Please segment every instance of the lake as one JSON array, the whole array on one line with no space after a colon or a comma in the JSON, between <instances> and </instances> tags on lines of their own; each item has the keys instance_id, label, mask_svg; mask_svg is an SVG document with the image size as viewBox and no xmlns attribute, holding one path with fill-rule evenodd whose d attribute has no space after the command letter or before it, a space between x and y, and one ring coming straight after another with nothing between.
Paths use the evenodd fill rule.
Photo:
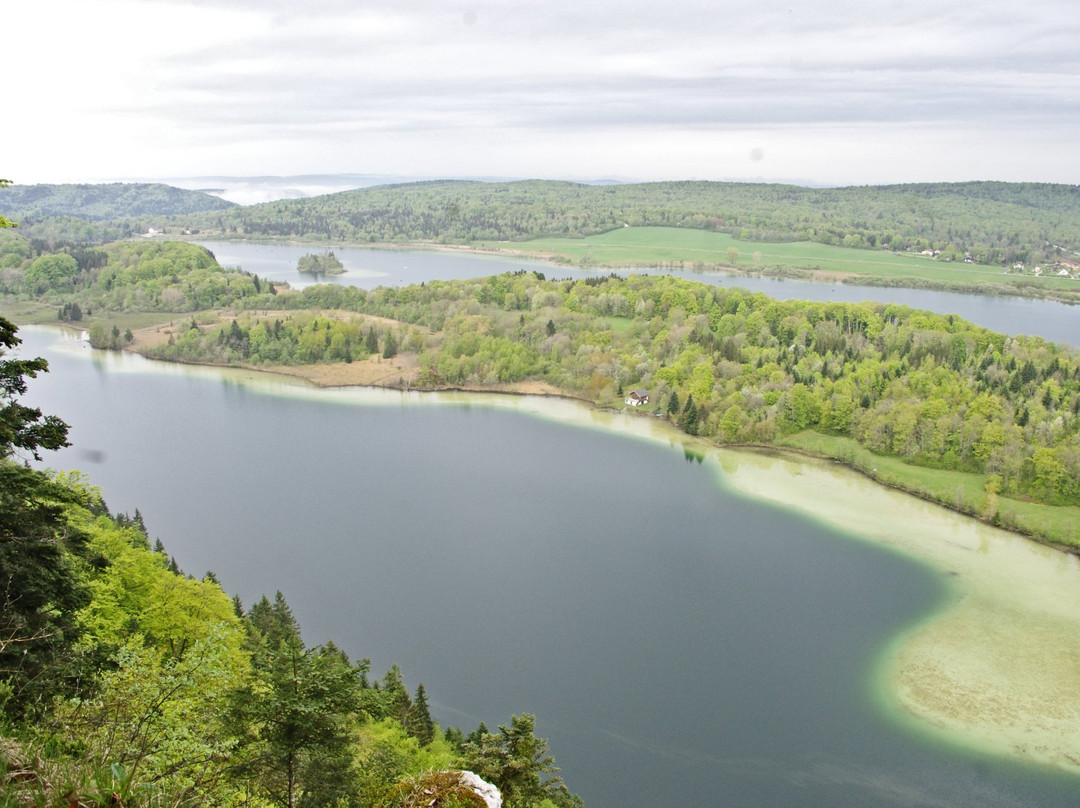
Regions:
<instances>
[{"instance_id":1,"label":"lake","mask_svg":"<svg viewBox=\"0 0 1080 808\"><path fill-rule=\"evenodd\" d=\"M322 252L322 247L255 244L239 242L199 242L212 251L223 267L238 267L263 277L299 288L318 282L352 285L368 289L378 286L405 285L431 280L445 280L478 277L523 269L541 271L548 279L594 277L602 271L559 266L533 261L466 252L352 248L336 247L332 249L348 271L343 275L314 277L297 272L297 260L307 253ZM1010 335L1027 334L1080 347L1080 308L1052 301L889 287L872 287L765 277L750 277L711 271L630 269L619 272L663 273L714 285L743 288L777 298L837 302L883 301L946 314L955 314L981 326Z\"/></svg>"},{"instance_id":2,"label":"lake","mask_svg":"<svg viewBox=\"0 0 1080 808\"><path fill-rule=\"evenodd\" d=\"M411 690L422 679L438 722L471 730L481 719L492 729L515 713L533 712L569 786L592 808L664 806L1066 806L1080 802L1080 779L951 746L891 719L876 688L875 668L895 635L927 616L946 599L948 577L900 555L730 490L720 464L673 443L634 439L597 426L569 426L532 414L528 398L503 399L358 390L318 391L286 379L154 363L132 356L104 354L47 329L24 329L24 354L46 356L51 370L31 383L29 402L70 422L73 447L45 458L52 467L86 469L114 511L141 511L150 530L192 575L211 570L247 603L282 589L312 644L332 638L353 656L371 658L376 676L397 662Z\"/></svg>"}]
</instances>

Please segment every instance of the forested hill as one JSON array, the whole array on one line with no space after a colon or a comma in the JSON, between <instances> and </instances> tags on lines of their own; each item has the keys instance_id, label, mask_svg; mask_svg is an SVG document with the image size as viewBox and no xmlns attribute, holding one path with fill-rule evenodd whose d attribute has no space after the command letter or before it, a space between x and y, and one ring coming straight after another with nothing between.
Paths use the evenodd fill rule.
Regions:
<instances>
[{"instance_id":1,"label":"forested hill","mask_svg":"<svg viewBox=\"0 0 1080 808\"><path fill-rule=\"evenodd\" d=\"M63 184L13 185L0 194L0 214L12 220L29 222L46 217L68 217L98 221L130 217L178 215L230 209L236 204L202 192L186 190L159 183L111 183L107 184Z\"/></svg>"},{"instance_id":2,"label":"forested hill","mask_svg":"<svg viewBox=\"0 0 1080 808\"><path fill-rule=\"evenodd\" d=\"M657 225L725 231L741 239L785 241L805 240L855 247L898 250L947 249L970 254L976 262L1002 265L1080 254L1080 186L1046 184L987 182L925 184L823 189L790 185L707 182L667 182L600 186L537 180L499 183L448 181L374 187L306 199L273 202L185 219L204 231L260 237L306 238L337 242L389 242L422 241L465 243L481 240L521 240L545 236L584 236L627 226Z\"/></svg>"}]
</instances>

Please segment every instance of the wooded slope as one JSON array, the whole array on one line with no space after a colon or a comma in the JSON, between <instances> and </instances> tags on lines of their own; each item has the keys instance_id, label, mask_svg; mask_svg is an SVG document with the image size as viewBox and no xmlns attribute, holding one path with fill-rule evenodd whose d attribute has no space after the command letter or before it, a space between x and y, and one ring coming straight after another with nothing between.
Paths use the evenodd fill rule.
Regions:
<instances>
[{"instance_id":1,"label":"wooded slope","mask_svg":"<svg viewBox=\"0 0 1080 808\"><path fill-rule=\"evenodd\" d=\"M853 247L900 250L952 250L962 258L966 252L977 262L1006 265L1080 253L1080 186L1027 183L975 182L818 189L789 185L706 182L675 182L598 186L548 181L490 183L447 181L367 188L308 199L278 201L185 219L195 228L254 237L285 237L347 242L429 241L460 244L481 240L522 240L545 236L585 236L625 226L659 225L724 231L748 240L806 240Z\"/></svg>"},{"instance_id":2,"label":"wooded slope","mask_svg":"<svg viewBox=\"0 0 1080 808\"><path fill-rule=\"evenodd\" d=\"M31 223L46 217L69 217L99 221L137 216L162 216L230 209L235 204L203 192L186 190L159 183L111 183L107 184L63 184L13 185L0 194L0 214L16 221Z\"/></svg>"}]
</instances>

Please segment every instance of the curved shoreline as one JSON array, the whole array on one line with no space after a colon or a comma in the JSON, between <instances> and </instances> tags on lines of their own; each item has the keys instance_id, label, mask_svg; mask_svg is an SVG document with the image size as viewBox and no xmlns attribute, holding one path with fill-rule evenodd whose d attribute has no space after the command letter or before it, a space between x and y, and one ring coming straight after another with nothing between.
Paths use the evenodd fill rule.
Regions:
<instances>
[{"instance_id":1,"label":"curved shoreline","mask_svg":"<svg viewBox=\"0 0 1080 808\"><path fill-rule=\"evenodd\" d=\"M665 420L622 411L602 410L578 399L524 391L455 391L421 392L382 387L347 386L317 387L305 380L266 371L156 362L136 354L108 352L103 357L123 370L214 373L251 383L271 394L323 398L370 405L480 405L508 409L566 424L599 428L673 446L691 446L718 463L717 484L798 512L837 528L854 540L871 541L921 561L947 577L949 597L942 608L891 642L877 665L875 688L896 722L956 744L1080 774L1080 562L1079 557L986 524L878 482L839 463L771 447L768 452L718 447L680 432Z\"/></svg>"},{"instance_id":2,"label":"curved shoreline","mask_svg":"<svg viewBox=\"0 0 1080 808\"><path fill-rule=\"evenodd\" d=\"M877 687L888 709L899 718L916 717L911 727L963 745L1080 774L1080 570L1080 558L973 520L902 492L884 487L839 466L810 458L795 460L717 449L727 482L738 491L808 514L859 539L876 542L924 562L948 577L946 605L893 641L879 663Z\"/></svg>"},{"instance_id":3,"label":"curved shoreline","mask_svg":"<svg viewBox=\"0 0 1080 808\"><path fill-rule=\"evenodd\" d=\"M1080 305L1080 293L1041 287L1036 284L1026 288L1016 285L1003 285L990 288L983 282L965 283L938 282L908 277L897 279L847 272L818 270L812 267L779 266L760 269L751 269L719 263L710 263L697 267L704 271L739 277L769 277L824 284L840 283L850 286L874 288L890 287L974 295L1051 301L1069 305ZM514 246L518 242L504 242L507 247L490 247L467 244L444 244L425 242L382 242L378 243L310 242L287 239L264 239L230 238L223 234L201 234L180 239L190 241L215 241L264 244L278 244L300 247L336 247L385 250L443 252L515 258L540 263L557 269L576 266L572 261L560 261L558 255L549 252L524 250ZM669 269L694 270L696 262L682 260L645 267L658 270ZM634 268L622 263L603 262L590 265L587 269L600 273Z\"/></svg>"}]
</instances>

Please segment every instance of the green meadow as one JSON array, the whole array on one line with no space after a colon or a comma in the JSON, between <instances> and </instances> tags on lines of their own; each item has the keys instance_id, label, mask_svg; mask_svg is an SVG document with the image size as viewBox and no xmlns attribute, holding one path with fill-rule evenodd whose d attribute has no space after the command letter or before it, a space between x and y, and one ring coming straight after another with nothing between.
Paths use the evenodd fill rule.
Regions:
<instances>
[{"instance_id":1,"label":"green meadow","mask_svg":"<svg viewBox=\"0 0 1080 808\"><path fill-rule=\"evenodd\" d=\"M847 437L827 435L808 430L784 438L778 442L783 446L837 459L882 483L905 490L969 514L989 518L996 512L995 523L1067 548L1080 549L1080 508L1072 506L1053 506L1002 496L989 503L986 488L988 475L944 469L935 469L906 463L900 458L874 454Z\"/></svg>"},{"instance_id":2,"label":"green meadow","mask_svg":"<svg viewBox=\"0 0 1080 808\"><path fill-rule=\"evenodd\" d=\"M495 250L514 249L551 256L556 260L581 266L603 268L683 265L687 267L729 267L746 272L807 275L821 274L823 281L837 275L865 279L871 283L925 285L968 288L985 287L984 291L1015 292L1019 289L1033 294L1059 292L1080 293L1080 281L1063 278L1040 278L1007 273L1003 268L937 260L922 255L840 247L812 242L753 242L737 240L728 234L698 230L662 227L627 227L583 238L544 238L512 243L480 242L474 246Z\"/></svg>"}]
</instances>

